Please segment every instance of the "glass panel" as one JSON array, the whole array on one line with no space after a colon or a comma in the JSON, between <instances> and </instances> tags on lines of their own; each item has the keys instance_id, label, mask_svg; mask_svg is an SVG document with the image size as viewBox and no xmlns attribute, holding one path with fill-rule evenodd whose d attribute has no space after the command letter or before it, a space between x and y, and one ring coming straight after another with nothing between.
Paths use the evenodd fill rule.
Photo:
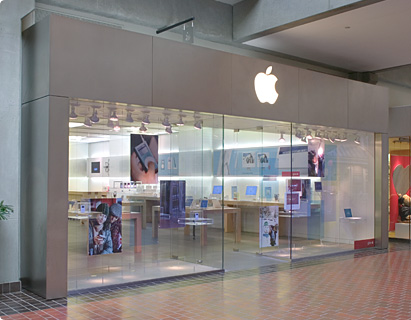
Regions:
<instances>
[{"instance_id":1,"label":"glass panel","mask_svg":"<svg viewBox=\"0 0 411 320\"><path fill-rule=\"evenodd\" d=\"M293 129L293 170L300 174L289 182L298 194L298 203L292 211L292 259L316 255L333 253L374 245L374 135L370 133L294 124Z\"/></svg>"},{"instance_id":2,"label":"glass panel","mask_svg":"<svg viewBox=\"0 0 411 320\"><path fill-rule=\"evenodd\" d=\"M69 167L69 246L68 250L69 268L69 291L92 287L222 269L223 216L221 207L214 210L208 199L212 191L212 149L223 144L222 116L218 116L175 110L170 110L83 100L71 100ZM202 200L206 200L206 208L201 207ZM105 222L98 222L102 214ZM195 130L194 124L203 127ZM109 208L106 215L103 207Z\"/></svg>"},{"instance_id":3,"label":"glass panel","mask_svg":"<svg viewBox=\"0 0 411 320\"><path fill-rule=\"evenodd\" d=\"M410 219L410 191L409 187L411 184L409 166L411 158L410 143L410 137L397 137L389 139L389 166L390 170L389 175L389 188L390 192L389 199L390 212L389 219L389 238L410 239L411 230Z\"/></svg>"},{"instance_id":4,"label":"glass panel","mask_svg":"<svg viewBox=\"0 0 411 320\"><path fill-rule=\"evenodd\" d=\"M290 255L290 240L289 224L282 222L281 212L283 211L285 180L283 173L290 171L291 155L289 151L290 134L290 125L278 122L225 116L224 125L224 151L220 153L216 152L215 160L223 164L220 172L216 172L216 184L223 183L224 189L225 224L225 268L229 270L242 269L270 265L277 262L272 258L289 259Z\"/></svg>"}]
</instances>

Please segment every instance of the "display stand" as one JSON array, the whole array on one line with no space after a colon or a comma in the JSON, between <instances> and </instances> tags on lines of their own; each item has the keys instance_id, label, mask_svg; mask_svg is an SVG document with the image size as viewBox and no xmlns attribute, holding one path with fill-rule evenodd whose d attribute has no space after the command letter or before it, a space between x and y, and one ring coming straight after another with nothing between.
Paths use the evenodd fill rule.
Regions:
<instances>
[{"instance_id":1,"label":"display stand","mask_svg":"<svg viewBox=\"0 0 411 320\"><path fill-rule=\"evenodd\" d=\"M338 240L339 245L341 242L341 224L343 223L350 226L352 226L354 227L349 229L351 229L352 238L352 242L353 244L357 240L357 225L361 223L366 221L366 219L361 217L340 217L339 221ZM347 239L348 241L351 239Z\"/></svg>"}]
</instances>

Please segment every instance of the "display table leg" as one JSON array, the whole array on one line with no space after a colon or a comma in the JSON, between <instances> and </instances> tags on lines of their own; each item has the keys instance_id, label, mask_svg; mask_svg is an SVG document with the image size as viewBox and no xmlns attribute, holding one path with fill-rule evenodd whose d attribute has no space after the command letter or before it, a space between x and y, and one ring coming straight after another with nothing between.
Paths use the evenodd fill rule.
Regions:
<instances>
[{"instance_id":1,"label":"display table leg","mask_svg":"<svg viewBox=\"0 0 411 320\"><path fill-rule=\"evenodd\" d=\"M241 242L241 210L240 208L236 209L238 210L235 214L235 242L237 243Z\"/></svg>"}]
</instances>

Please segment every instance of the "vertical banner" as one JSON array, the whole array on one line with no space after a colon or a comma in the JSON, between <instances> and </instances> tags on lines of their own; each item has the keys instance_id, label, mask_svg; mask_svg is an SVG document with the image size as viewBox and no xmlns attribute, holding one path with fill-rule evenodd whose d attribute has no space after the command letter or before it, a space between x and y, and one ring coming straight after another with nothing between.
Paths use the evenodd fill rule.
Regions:
<instances>
[{"instance_id":1,"label":"vertical banner","mask_svg":"<svg viewBox=\"0 0 411 320\"><path fill-rule=\"evenodd\" d=\"M91 206L93 213L89 220L88 245L88 255L96 255L116 253L122 253L122 208L121 204L116 202L116 199L91 199Z\"/></svg>"},{"instance_id":2,"label":"vertical banner","mask_svg":"<svg viewBox=\"0 0 411 320\"><path fill-rule=\"evenodd\" d=\"M178 221L180 218L181 220L185 219L185 193L186 181L160 181L160 228L175 228L184 226L184 224L179 224Z\"/></svg>"},{"instance_id":3,"label":"vertical banner","mask_svg":"<svg viewBox=\"0 0 411 320\"><path fill-rule=\"evenodd\" d=\"M140 181L144 184L158 184L158 136L154 135L131 134L130 137L131 150L130 157L130 181Z\"/></svg>"},{"instance_id":4,"label":"vertical banner","mask_svg":"<svg viewBox=\"0 0 411 320\"><path fill-rule=\"evenodd\" d=\"M402 196L407 201L400 205L405 205L409 207L410 203L409 199L410 191L410 177L409 166L411 157L407 156L401 156L391 155L390 158L390 220L389 231L395 231L395 224L398 220L399 212L399 198Z\"/></svg>"},{"instance_id":5,"label":"vertical banner","mask_svg":"<svg viewBox=\"0 0 411 320\"><path fill-rule=\"evenodd\" d=\"M325 164L324 153L325 145L324 141L311 139L308 144L308 176L323 177L324 177Z\"/></svg>"},{"instance_id":6,"label":"vertical banner","mask_svg":"<svg viewBox=\"0 0 411 320\"><path fill-rule=\"evenodd\" d=\"M259 230L260 240L260 248L274 246L279 246L279 206L265 206L260 208L260 212L259 216L260 222Z\"/></svg>"}]
</instances>

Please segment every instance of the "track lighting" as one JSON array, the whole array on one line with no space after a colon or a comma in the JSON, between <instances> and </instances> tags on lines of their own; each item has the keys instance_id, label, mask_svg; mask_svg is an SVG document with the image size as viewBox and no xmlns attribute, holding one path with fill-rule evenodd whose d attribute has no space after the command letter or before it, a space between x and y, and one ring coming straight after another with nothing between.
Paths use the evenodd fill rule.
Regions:
<instances>
[{"instance_id":1,"label":"track lighting","mask_svg":"<svg viewBox=\"0 0 411 320\"><path fill-rule=\"evenodd\" d=\"M144 122L142 122L140 127L139 130L141 132L146 132L148 130L147 127L146 128Z\"/></svg>"},{"instance_id":2,"label":"track lighting","mask_svg":"<svg viewBox=\"0 0 411 320\"><path fill-rule=\"evenodd\" d=\"M198 130L201 130L202 128L202 120L200 120L196 121L196 123L194 124L194 128Z\"/></svg>"},{"instance_id":3,"label":"track lighting","mask_svg":"<svg viewBox=\"0 0 411 320\"><path fill-rule=\"evenodd\" d=\"M344 134L340 137L340 141L343 142L347 141L347 136L348 135Z\"/></svg>"},{"instance_id":4,"label":"track lighting","mask_svg":"<svg viewBox=\"0 0 411 320\"><path fill-rule=\"evenodd\" d=\"M70 119L76 119L78 117L76 113L75 112L75 106L71 106L71 112L69 116Z\"/></svg>"},{"instance_id":5,"label":"track lighting","mask_svg":"<svg viewBox=\"0 0 411 320\"><path fill-rule=\"evenodd\" d=\"M184 121L183 123L182 115L179 116L179 121L175 124L178 126L184 126Z\"/></svg>"},{"instance_id":6,"label":"track lighting","mask_svg":"<svg viewBox=\"0 0 411 320\"><path fill-rule=\"evenodd\" d=\"M144 125L148 125L150 124L149 115L150 114L146 114L143 119L142 122Z\"/></svg>"},{"instance_id":7,"label":"track lighting","mask_svg":"<svg viewBox=\"0 0 411 320\"><path fill-rule=\"evenodd\" d=\"M98 123L100 119L99 118L97 115L97 111L96 107L93 107L93 112L91 117L89 118L92 123Z\"/></svg>"},{"instance_id":8,"label":"track lighting","mask_svg":"<svg viewBox=\"0 0 411 320\"><path fill-rule=\"evenodd\" d=\"M357 135L354 141L356 144L360 145L360 137L358 136Z\"/></svg>"},{"instance_id":9,"label":"track lighting","mask_svg":"<svg viewBox=\"0 0 411 320\"><path fill-rule=\"evenodd\" d=\"M117 121L114 125L114 126L113 130L117 132L119 132L121 128L120 127L119 123Z\"/></svg>"},{"instance_id":10,"label":"track lighting","mask_svg":"<svg viewBox=\"0 0 411 320\"><path fill-rule=\"evenodd\" d=\"M285 140L283 136L283 133L281 133L279 140L279 142L285 142Z\"/></svg>"},{"instance_id":11,"label":"track lighting","mask_svg":"<svg viewBox=\"0 0 411 320\"><path fill-rule=\"evenodd\" d=\"M311 131L309 130L307 130L306 138L309 140L313 139L312 134L311 136Z\"/></svg>"},{"instance_id":12,"label":"track lighting","mask_svg":"<svg viewBox=\"0 0 411 320\"><path fill-rule=\"evenodd\" d=\"M317 139L321 139L321 133L318 131L315 132L315 137L313 138Z\"/></svg>"},{"instance_id":13,"label":"track lighting","mask_svg":"<svg viewBox=\"0 0 411 320\"><path fill-rule=\"evenodd\" d=\"M134 122L134 119L132 117L131 111L127 111L127 115L125 121L130 123Z\"/></svg>"},{"instance_id":14,"label":"track lighting","mask_svg":"<svg viewBox=\"0 0 411 320\"><path fill-rule=\"evenodd\" d=\"M118 121L118 118L116 114L116 110L113 110L111 115L110 118L111 121Z\"/></svg>"},{"instance_id":15,"label":"track lighting","mask_svg":"<svg viewBox=\"0 0 411 320\"><path fill-rule=\"evenodd\" d=\"M165 132L169 134L170 134L174 133L172 131L172 127L170 126L172 125L168 126L165 128Z\"/></svg>"},{"instance_id":16,"label":"track lighting","mask_svg":"<svg viewBox=\"0 0 411 320\"><path fill-rule=\"evenodd\" d=\"M306 143L307 141L307 137L306 136L302 136L301 139L302 142Z\"/></svg>"},{"instance_id":17,"label":"track lighting","mask_svg":"<svg viewBox=\"0 0 411 320\"><path fill-rule=\"evenodd\" d=\"M168 116L165 116L164 120L162 121L162 125L167 128L168 127L172 126L171 125L169 121Z\"/></svg>"},{"instance_id":18,"label":"track lighting","mask_svg":"<svg viewBox=\"0 0 411 320\"><path fill-rule=\"evenodd\" d=\"M84 124L83 122L84 126L89 127L93 126L92 125L90 118L86 117L85 116Z\"/></svg>"}]
</instances>

